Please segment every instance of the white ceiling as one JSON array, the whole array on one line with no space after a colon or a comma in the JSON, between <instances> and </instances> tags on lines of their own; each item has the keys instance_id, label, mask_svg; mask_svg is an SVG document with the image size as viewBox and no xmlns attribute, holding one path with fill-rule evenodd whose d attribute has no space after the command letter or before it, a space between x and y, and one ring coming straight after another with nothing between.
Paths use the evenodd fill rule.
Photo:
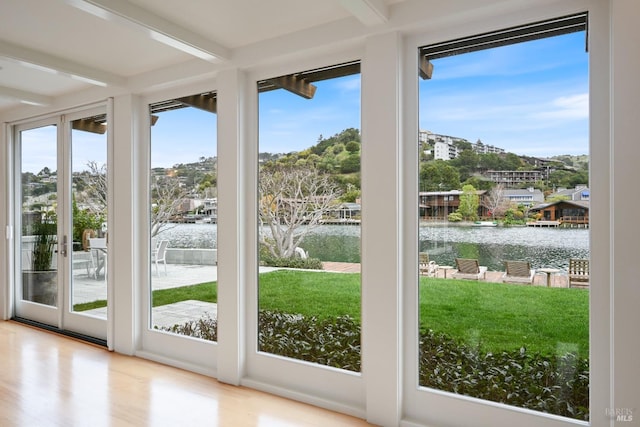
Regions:
<instances>
[{"instance_id":1,"label":"white ceiling","mask_svg":"<svg viewBox=\"0 0 640 427\"><path fill-rule=\"evenodd\" d=\"M55 105L56 100L93 88L105 87L132 93L140 93L163 85L214 74L221 69L235 66L245 68L308 49L347 45L375 33L438 25L446 25L447 18L455 15L474 16L493 13L496 7L517 11L523 0L459 0L453 1L431 0L0 0L0 112L25 104L30 105ZM551 0L534 0L541 3Z\"/></svg>"},{"instance_id":2,"label":"white ceiling","mask_svg":"<svg viewBox=\"0 0 640 427\"><path fill-rule=\"evenodd\" d=\"M232 60L239 48L341 20L352 19L355 25L368 26L384 24L388 20L389 6L403 0L74 0L0 0L0 111L23 103L45 105L52 103L56 97L96 86L125 86L133 79L154 71L196 61L222 66Z\"/></svg>"}]
</instances>

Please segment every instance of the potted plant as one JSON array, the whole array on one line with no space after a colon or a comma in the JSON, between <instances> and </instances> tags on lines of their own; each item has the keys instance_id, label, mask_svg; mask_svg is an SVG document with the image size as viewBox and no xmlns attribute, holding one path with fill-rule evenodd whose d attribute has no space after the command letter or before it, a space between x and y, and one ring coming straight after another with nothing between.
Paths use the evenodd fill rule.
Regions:
<instances>
[{"instance_id":1,"label":"potted plant","mask_svg":"<svg viewBox=\"0 0 640 427\"><path fill-rule=\"evenodd\" d=\"M55 251L57 227L55 215L46 215L44 219L36 222L31 227L34 238L30 256L30 264L28 270L23 270L23 299L49 305L55 305L57 297L57 271L53 267L53 258Z\"/></svg>"}]
</instances>

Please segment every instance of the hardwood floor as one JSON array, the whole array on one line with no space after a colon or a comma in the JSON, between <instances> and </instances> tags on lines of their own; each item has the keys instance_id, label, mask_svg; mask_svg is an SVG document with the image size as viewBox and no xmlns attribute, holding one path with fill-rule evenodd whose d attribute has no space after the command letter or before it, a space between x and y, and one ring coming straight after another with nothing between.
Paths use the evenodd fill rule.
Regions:
<instances>
[{"instance_id":1,"label":"hardwood floor","mask_svg":"<svg viewBox=\"0 0 640 427\"><path fill-rule=\"evenodd\" d=\"M242 387L236 387L219 383L215 379L137 358L111 353L100 347L10 321L0 321L0 427L25 426L220 426L224 427L261 426L366 426L371 425L362 420Z\"/></svg>"}]
</instances>

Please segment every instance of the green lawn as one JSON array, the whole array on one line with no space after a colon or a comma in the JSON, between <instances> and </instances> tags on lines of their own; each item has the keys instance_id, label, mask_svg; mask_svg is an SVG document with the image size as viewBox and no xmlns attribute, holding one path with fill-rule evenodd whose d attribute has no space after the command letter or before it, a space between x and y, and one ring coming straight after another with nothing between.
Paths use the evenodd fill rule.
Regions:
<instances>
[{"instance_id":1,"label":"green lawn","mask_svg":"<svg viewBox=\"0 0 640 427\"><path fill-rule=\"evenodd\" d=\"M588 358L589 339L588 316L589 290L555 288L446 279L420 278L420 321L422 330L431 329L437 332L443 332L472 346L478 346L484 350L496 352L526 347L528 351L550 355L572 351ZM324 319L348 314L359 322L361 317L360 274L279 270L260 275L259 289L259 307L264 310L276 310ZM153 291L153 307L189 299L217 302L217 282ZM105 301L75 306L76 310L80 311L105 305Z\"/></svg>"}]
</instances>

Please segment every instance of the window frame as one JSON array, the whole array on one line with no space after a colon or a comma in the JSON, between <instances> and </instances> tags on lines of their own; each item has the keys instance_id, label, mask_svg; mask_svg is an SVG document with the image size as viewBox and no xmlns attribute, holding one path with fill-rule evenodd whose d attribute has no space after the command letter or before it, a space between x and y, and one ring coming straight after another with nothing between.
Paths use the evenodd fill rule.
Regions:
<instances>
[{"instance_id":1,"label":"window frame","mask_svg":"<svg viewBox=\"0 0 640 427\"><path fill-rule=\"evenodd\" d=\"M258 351L258 241L258 196L257 191L259 142L258 103L258 82L275 77L356 61L362 62L362 52L358 49L349 49L326 55L320 55L301 60L284 62L274 66L266 66L248 73L249 92L244 94L250 111L245 118L245 126L251 129L249 137L250 142L242 155L250 164L246 173L241 173L251 181L244 196L247 218L242 226L249 243L245 248L244 257L247 263L245 288L246 306L242 309L245 314L245 375L239 383L249 387L318 405L333 410L359 417L366 418L363 374Z\"/></svg>"},{"instance_id":2,"label":"window frame","mask_svg":"<svg viewBox=\"0 0 640 427\"><path fill-rule=\"evenodd\" d=\"M141 302L136 306L140 310L136 318L137 328L140 334L139 347L134 354L140 357L184 368L207 375L216 376L218 360L218 343L153 329L148 326L151 313L151 287L152 271L150 257L150 213L149 208L150 196L151 139L150 106L155 103L201 93L216 92L216 80L206 80L201 82L158 91L148 94L141 99L137 124L141 136L138 177L140 195L136 203L140 213L137 230L140 250L137 256L136 263L140 266L139 270L140 280L137 284Z\"/></svg>"},{"instance_id":3,"label":"window frame","mask_svg":"<svg viewBox=\"0 0 640 427\"><path fill-rule=\"evenodd\" d=\"M492 15L490 19L461 25L450 25L447 29L412 35L405 40L404 50L403 107L408 112L404 130L410 135L418 135L418 53L421 46L577 13L588 12L590 117L590 158L599 160L590 164L590 182L601 182L603 190L608 182L608 153L603 144L595 145L596 135L606 135L602 140L608 141L608 90L594 90L599 81L608 81L608 51L602 42L608 38L608 9L596 1L570 1L537 7L515 14ZM419 314L416 299L419 278L416 273L418 220L417 215L407 224L402 233L407 262L403 265L404 286L403 295L406 309L402 318L404 346L403 380L404 386L403 419L425 420L435 425L466 426L471 418L476 420L478 426L506 427L519 424L549 426L587 425L582 421L553 415L419 386L418 325ZM590 401L591 423L609 404L608 362L609 358L609 338L601 332L608 329L611 314L608 297L610 284L604 275L609 271L608 246L598 247L590 243L593 281L600 279L607 285L591 287L590 294ZM415 144L402 147L405 171L402 189L405 211L418 212L417 198L411 196L418 193L418 148ZM590 241L609 241L607 225L600 218L607 218L605 199L609 194L601 194L601 204L592 199L591 231Z\"/></svg>"}]
</instances>

